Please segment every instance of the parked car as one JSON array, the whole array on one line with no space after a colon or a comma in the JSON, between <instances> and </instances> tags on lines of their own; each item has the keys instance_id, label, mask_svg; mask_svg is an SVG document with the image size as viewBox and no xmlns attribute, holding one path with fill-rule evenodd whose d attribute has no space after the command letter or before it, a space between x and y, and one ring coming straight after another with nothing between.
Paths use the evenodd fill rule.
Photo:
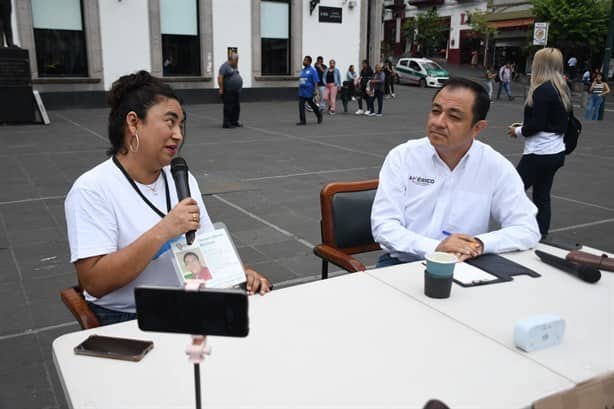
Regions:
<instances>
[{"instance_id":1,"label":"parked car","mask_svg":"<svg viewBox=\"0 0 614 409\"><path fill-rule=\"evenodd\" d=\"M431 60L423 58L400 58L397 63L396 68L399 83L407 83L416 84L422 87L442 87L445 82L449 79L449 73L438 64Z\"/></svg>"}]
</instances>

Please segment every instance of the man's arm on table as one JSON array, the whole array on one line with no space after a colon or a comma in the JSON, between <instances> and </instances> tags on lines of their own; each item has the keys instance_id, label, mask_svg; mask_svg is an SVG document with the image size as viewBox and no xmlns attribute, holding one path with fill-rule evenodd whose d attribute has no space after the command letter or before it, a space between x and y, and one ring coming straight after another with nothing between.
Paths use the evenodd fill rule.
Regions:
<instances>
[{"instance_id":1,"label":"man's arm on table","mask_svg":"<svg viewBox=\"0 0 614 409\"><path fill-rule=\"evenodd\" d=\"M440 241L413 232L404 227L405 187L406 181L404 176L401 152L398 148L391 151L387 156L380 172L379 183L371 214L372 233L375 240L386 250L403 253L409 253L422 257L426 254L435 251Z\"/></svg>"},{"instance_id":2,"label":"man's arm on table","mask_svg":"<svg viewBox=\"0 0 614 409\"><path fill-rule=\"evenodd\" d=\"M522 181L512 164L508 162L497 183L491 206L491 215L501 225L501 229L476 236L483 244L483 253L499 253L517 250L526 250L536 246L541 237L536 219L537 209L526 195Z\"/></svg>"}]
</instances>

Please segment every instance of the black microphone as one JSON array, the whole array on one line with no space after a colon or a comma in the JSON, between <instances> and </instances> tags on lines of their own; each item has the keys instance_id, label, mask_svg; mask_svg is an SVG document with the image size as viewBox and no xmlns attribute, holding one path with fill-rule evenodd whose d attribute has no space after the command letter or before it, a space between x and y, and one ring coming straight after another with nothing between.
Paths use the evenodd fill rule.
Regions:
<instances>
[{"instance_id":1,"label":"black microphone","mask_svg":"<svg viewBox=\"0 0 614 409\"><path fill-rule=\"evenodd\" d=\"M175 184L177 192L178 200L181 201L187 197L191 197L188 178L188 167L186 161L181 157L177 157L171 160L171 171ZM195 229L190 231L186 232L186 241L189 246L195 241Z\"/></svg>"},{"instance_id":2,"label":"black microphone","mask_svg":"<svg viewBox=\"0 0 614 409\"><path fill-rule=\"evenodd\" d=\"M571 274L588 283L595 283L601 279L601 272L597 269L587 265L573 263L566 260L538 250L535 250L535 254L545 263Z\"/></svg>"}]
</instances>

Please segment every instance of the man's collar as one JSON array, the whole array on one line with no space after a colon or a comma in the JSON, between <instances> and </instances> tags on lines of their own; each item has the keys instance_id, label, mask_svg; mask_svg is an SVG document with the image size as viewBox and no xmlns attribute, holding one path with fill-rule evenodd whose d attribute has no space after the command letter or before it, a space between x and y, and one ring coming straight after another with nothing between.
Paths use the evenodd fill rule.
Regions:
<instances>
[{"instance_id":1,"label":"man's collar","mask_svg":"<svg viewBox=\"0 0 614 409\"><path fill-rule=\"evenodd\" d=\"M455 168L456 169L460 165L468 161L472 154L475 154L478 147L477 141L474 138L471 145L467 151L459 161ZM430 142L427 135L428 145L431 151L431 155L434 162L438 162L445 166L448 170L449 168L445 162L439 155L436 149Z\"/></svg>"}]
</instances>

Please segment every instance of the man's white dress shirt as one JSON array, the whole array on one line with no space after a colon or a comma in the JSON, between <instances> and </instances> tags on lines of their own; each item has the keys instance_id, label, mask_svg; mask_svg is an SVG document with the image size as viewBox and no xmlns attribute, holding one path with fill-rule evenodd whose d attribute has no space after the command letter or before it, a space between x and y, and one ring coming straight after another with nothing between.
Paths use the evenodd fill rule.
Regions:
<instances>
[{"instance_id":1,"label":"man's white dress shirt","mask_svg":"<svg viewBox=\"0 0 614 409\"><path fill-rule=\"evenodd\" d=\"M394 148L387 156L380 172L379 185L374 202L371 217L372 233L376 242L393 257L407 261L434 251L439 244L446 236L443 231L468 234L480 239L484 245L484 253L496 253L517 250L524 250L534 247L540 238L536 217L537 209L525 194L523 183L514 166L505 158L488 145L475 141L453 171L445 164L427 138L411 140ZM498 230L489 232L489 223L491 219L502 227Z\"/></svg>"}]
</instances>

